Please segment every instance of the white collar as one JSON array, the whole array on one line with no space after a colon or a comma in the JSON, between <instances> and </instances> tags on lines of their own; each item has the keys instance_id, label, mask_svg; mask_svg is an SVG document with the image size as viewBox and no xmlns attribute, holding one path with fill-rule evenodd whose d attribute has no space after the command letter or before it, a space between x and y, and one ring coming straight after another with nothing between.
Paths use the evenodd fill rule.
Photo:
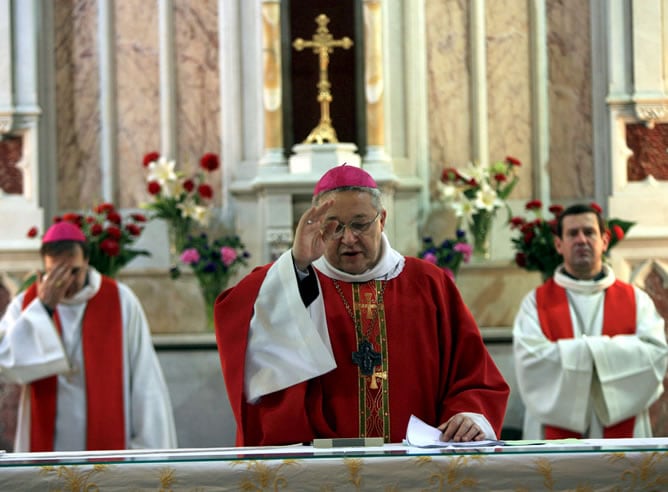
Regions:
<instances>
[{"instance_id":1,"label":"white collar","mask_svg":"<svg viewBox=\"0 0 668 492\"><path fill-rule=\"evenodd\" d=\"M73 296L70 298L61 299L60 304L73 305L85 303L89 300L99 291L101 284L101 274L91 266L88 266L87 277L88 277L86 285Z\"/></svg>"},{"instance_id":2,"label":"white collar","mask_svg":"<svg viewBox=\"0 0 668 492\"><path fill-rule=\"evenodd\" d=\"M377 264L372 268L361 274L350 274L342 271L334 267L326 260L324 256L312 263L314 267L329 277L346 282L366 282L373 279L389 280L398 276L404 268L405 262L405 258L398 252L392 248L384 232L383 231L381 241L381 256Z\"/></svg>"},{"instance_id":3,"label":"white collar","mask_svg":"<svg viewBox=\"0 0 668 492\"><path fill-rule=\"evenodd\" d=\"M609 266L605 265L602 268L605 276L598 280L582 280L574 279L562 272L563 268L563 264L555 269L554 279L557 284L558 285L568 290L582 294L592 294L600 292L611 286L615 282L616 277L613 271Z\"/></svg>"}]
</instances>

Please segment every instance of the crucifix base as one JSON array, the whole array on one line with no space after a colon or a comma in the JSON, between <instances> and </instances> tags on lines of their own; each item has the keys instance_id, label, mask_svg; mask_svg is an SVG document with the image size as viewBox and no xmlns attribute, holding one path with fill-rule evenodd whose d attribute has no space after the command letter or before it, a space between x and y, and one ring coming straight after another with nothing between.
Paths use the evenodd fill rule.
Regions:
<instances>
[{"instance_id":1,"label":"crucifix base","mask_svg":"<svg viewBox=\"0 0 668 492\"><path fill-rule=\"evenodd\" d=\"M360 155L356 153L358 147L353 143L326 143L324 144L301 144L295 145L292 149L294 153L289 159L289 169L291 174L313 174L319 176L328 170L335 166L345 163L352 166L361 167L361 159Z\"/></svg>"}]
</instances>

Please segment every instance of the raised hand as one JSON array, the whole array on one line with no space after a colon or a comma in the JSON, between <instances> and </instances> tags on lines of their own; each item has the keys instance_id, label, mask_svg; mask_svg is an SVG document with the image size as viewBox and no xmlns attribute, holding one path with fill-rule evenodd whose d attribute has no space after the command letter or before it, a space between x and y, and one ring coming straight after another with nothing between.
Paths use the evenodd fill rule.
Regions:
<instances>
[{"instance_id":1,"label":"raised hand","mask_svg":"<svg viewBox=\"0 0 668 492\"><path fill-rule=\"evenodd\" d=\"M38 296L42 303L51 309L55 309L57 305L65 296L70 286L75 280L76 276L72 271L71 262L65 259L53 267L48 274L45 273L37 276L37 286Z\"/></svg>"},{"instance_id":2,"label":"raised hand","mask_svg":"<svg viewBox=\"0 0 668 492\"><path fill-rule=\"evenodd\" d=\"M295 237L293 244L292 253L296 267L301 270L305 270L314 261L323 255L325 248L325 242L322 235L322 224L328 210L334 202L333 200L328 200L316 206L311 207L302 215L296 228Z\"/></svg>"}]
</instances>

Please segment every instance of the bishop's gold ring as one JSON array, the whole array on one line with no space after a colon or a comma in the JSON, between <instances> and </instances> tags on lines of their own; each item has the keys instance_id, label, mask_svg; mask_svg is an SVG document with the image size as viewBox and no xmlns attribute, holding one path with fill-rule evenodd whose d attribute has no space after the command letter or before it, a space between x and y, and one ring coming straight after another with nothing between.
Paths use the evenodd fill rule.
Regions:
<instances>
[{"instance_id":1,"label":"bishop's gold ring","mask_svg":"<svg viewBox=\"0 0 668 492\"><path fill-rule=\"evenodd\" d=\"M63 282L60 280L58 281L56 281L55 286L58 287L62 286Z\"/></svg>"}]
</instances>

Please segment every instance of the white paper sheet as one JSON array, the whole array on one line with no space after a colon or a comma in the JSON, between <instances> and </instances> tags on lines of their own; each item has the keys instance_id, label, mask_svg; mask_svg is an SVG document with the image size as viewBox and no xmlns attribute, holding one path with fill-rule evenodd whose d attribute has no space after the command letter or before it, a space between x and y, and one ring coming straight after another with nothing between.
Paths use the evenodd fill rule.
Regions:
<instances>
[{"instance_id":1,"label":"white paper sheet","mask_svg":"<svg viewBox=\"0 0 668 492\"><path fill-rule=\"evenodd\" d=\"M406 445L418 447L441 447L470 448L491 447L502 446L505 442L496 440L489 440L462 442L446 441L441 441L440 437L442 433L438 428L430 426L416 416L411 415L408 425L406 436Z\"/></svg>"}]
</instances>

